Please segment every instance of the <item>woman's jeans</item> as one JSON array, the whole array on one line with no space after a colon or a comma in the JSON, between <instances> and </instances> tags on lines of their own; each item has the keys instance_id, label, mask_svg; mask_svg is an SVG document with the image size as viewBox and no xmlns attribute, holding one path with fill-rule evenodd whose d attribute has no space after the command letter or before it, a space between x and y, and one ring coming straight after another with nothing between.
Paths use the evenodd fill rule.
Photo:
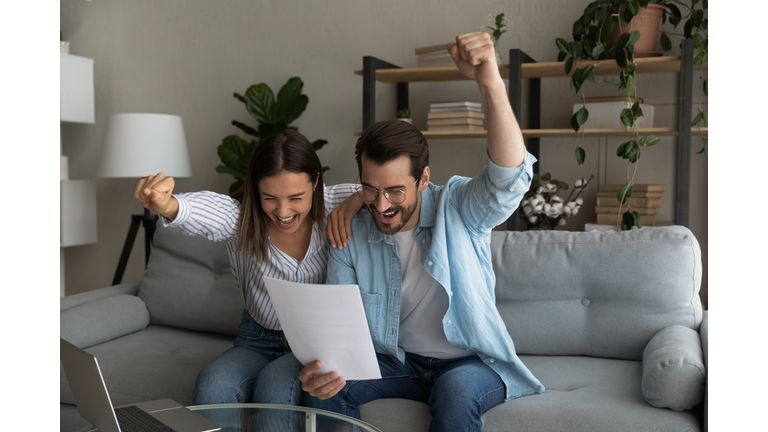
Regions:
<instances>
[{"instance_id":1,"label":"woman's jeans","mask_svg":"<svg viewBox=\"0 0 768 432\"><path fill-rule=\"evenodd\" d=\"M360 419L359 406L373 400L385 398L400 398L420 401L429 404L432 418L429 431L475 431L479 432L482 427L481 415L488 410L502 403L505 397L505 385L497 373L475 356L458 359L445 360L420 356L415 354L407 353L405 364L401 366L393 361L387 354L377 354L382 379L361 381L348 381L344 388L332 398L323 401L305 393L305 406L312 407L335 412ZM326 430L352 430L351 425L335 423L328 417L322 419L318 417L318 422Z\"/></svg>"},{"instance_id":2,"label":"woman's jeans","mask_svg":"<svg viewBox=\"0 0 768 432\"><path fill-rule=\"evenodd\" d=\"M300 405L303 398L301 383L295 373L292 381L289 374L301 366L292 354L282 361L278 360L291 351L282 331L264 329L244 309L242 320L233 346L204 367L197 378L192 398L194 405L238 403L264 403L290 405ZM268 379L275 376L286 377L280 384ZM270 385L265 392L260 391L260 381ZM276 363L269 368L273 371L260 376L263 370L272 363ZM281 364L286 364L290 371L284 373L279 370Z\"/></svg>"}]
</instances>

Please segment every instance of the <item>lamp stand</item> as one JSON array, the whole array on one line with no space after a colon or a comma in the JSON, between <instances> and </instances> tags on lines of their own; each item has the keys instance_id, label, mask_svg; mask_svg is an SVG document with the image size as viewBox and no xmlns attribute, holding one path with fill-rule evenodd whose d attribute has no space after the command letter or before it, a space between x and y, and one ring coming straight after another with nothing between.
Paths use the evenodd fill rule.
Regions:
<instances>
[{"instance_id":1,"label":"lamp stand","mask_svg":"<svg viewBox=\"0 0 768 432\"><path fill-rule=\"evenodd\" d=\"M112 284L116 285L120 284L136 237L139 229L139 225L143 223L145 234L145 269L148 262L151 251L151 247L152 241L156 227L156 222L159 216L151 214L145 207L143 215L131 215L131 223L116 272Z\"/></svg>"}]
</instances>

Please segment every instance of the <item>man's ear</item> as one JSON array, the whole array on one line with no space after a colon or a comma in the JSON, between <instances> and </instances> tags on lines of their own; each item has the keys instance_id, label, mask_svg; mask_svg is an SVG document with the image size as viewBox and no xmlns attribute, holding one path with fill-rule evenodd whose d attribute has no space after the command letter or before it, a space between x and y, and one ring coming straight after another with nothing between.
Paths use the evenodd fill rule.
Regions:
<instances>
[{"instance_id":1,"label":"man's ear","mask_svg":"<svg viewBox=\"0 0 768 432\"><path fill-rule=\"evenodd\" d=\"M424 190L428 187L430 175L430 170L428 166L423 169L422 176L421 175L419 186L419 191L423 191Z\"/></svg>"}]
</instances>

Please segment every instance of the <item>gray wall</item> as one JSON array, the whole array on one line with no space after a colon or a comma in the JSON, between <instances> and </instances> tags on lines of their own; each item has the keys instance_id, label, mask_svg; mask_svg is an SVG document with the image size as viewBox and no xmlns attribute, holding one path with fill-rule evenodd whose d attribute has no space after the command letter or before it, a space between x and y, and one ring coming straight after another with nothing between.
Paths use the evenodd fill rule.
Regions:
<instances>
[{"instance_id":1,"label":"gray wall","mask_svg":"<svg viewBox=\"0 0 768 432\"><path fill-rule=\"evenodd\" d=\"M504 63L510 48L520 48L539 62L556 61L555 37L570 39L570 28L589 1L549 0L522 2L433 0L416 2L403 0L377 1L345 0L327 1L97 0L61 0L61 28L74 54L95 59L96 124L63 126L63 152L70 158L70 179L95 179L108 115L123 112L154 112L180 115L184 121L194 177L177 180L177 191L211 190L226 193L232 177L214 172L220 161L215 151L224 136L240 132L229 123L234 119L249 123L250 117L231 93L244 91L252 84L265 82L276 92L289 77L301 76L311 103L295 125L311 140L322 138L330 142L319 154L323 163L333 169L326 174L326 184L355 181L354 132L361 131L362 78L352 72L362 68L362 56L372 55L403 67L417 67L413 48L451 41L459 33L482 30L492 10L501 8L512 21L511 30L499 41ZM132 197L135 179L97 179L99 243L65 249L67 295L110 285L129 224L129 215L142 213L142 208ZM582 230L592 220L597 183L622 183L628 166L614 155L621 138L586 138L587 162L579 167L572 153L581 139L549 139L542 139L540 170L572 185L575 178L595 175L593 186L583 196L586 202L580 214L568 222L567 230ZM664 183L665 191L657 221L663 224L674 222L676 138L664 138L656 146L643 151L635 183ZM473 176L486 160L483 140L431 140L432 180L439 185L455 174ZM478 90L472 82L411 83L410 104L415 126L425 129L429 101L461 99L480 101ZM638 95L656 107L656 126L677 127L677 74L638 75ZM702 294L706 301L707 237L707 158L693 154L690 227L703 247L704 275ZM573 104L580 100L570 92L567 78L542 81L542 128L567 128ZM395 84L377 84L377 121L395 117ZM123 281L140 280L144 268L141 232ZM611 85L586 83L586 96L620 95ZM673 55L679 55L679 37L673 36ZM693 138L693 153L702 148L701 138ZM702 107L706 109L707 98L702 96Z\"/></svg>"}]
</instances>

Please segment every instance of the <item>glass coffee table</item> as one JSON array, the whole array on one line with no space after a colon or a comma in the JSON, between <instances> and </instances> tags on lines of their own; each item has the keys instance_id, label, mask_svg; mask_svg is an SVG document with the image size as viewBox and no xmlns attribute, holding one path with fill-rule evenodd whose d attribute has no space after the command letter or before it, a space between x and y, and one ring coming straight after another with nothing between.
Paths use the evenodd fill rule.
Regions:
<instances>
[{"instance_id":1,"label":"glass coffee table","mask_svg":"<svg viewBox=\"0 0 768 432\"><path fill-rule=\"evenodd\" d=\"M220 425L222 432L317 432L345 431L349 430L365 432L381 432L381 430L369 424L350 417L322 410L298 406L244 403L245 404L228 404L188 406L187 408ZM77 432L85 432L96 431L96 428L87 428Z\"/></svg>"}]
</instances>

